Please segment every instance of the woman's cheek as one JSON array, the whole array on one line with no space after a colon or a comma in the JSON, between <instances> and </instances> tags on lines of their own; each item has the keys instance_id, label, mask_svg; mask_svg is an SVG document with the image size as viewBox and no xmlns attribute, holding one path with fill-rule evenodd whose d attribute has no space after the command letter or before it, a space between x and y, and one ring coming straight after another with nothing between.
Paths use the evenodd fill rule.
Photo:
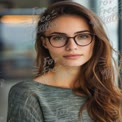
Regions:
<instances>
[{"instance_id":1,"label":"woman's cheek","mask_svg":"<svg viewBox=\"0 0 122 122\"><path fill-rule=\"evenodd\" d=\"M56 62L60 60L60 54L54 53L55 52L50 52L50 54L53 60Z\"/></svg>"}]
</instances>

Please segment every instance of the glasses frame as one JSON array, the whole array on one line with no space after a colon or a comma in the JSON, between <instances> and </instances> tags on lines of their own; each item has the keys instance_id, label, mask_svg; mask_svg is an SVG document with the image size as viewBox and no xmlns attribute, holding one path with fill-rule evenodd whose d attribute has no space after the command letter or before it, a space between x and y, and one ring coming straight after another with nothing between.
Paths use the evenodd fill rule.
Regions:
<instances>
[{"instance_id":1,"label":"glasses frame","mask_svg":"<svg viewBox=\"0 0 122 122\"><path fill-rule=\"evenodd\" d=\"M93 43L92 42L95 36L95 34L91 33L89 33L87 34L91 36L91 39L90 43L87 44L87 45L79 45L75 39L76 38L78 34L73 37L68 37L70 36L62 35L66 37L66 43L62 46L58 47L53 45L52 44L50 40L54 35L49 36L43 35L43 37L48 39L48 40L51 45L52 46L56 48L60 48L65 46L65 44L66 46L70 38L73 38L74 42L79 46L85 46L90 45L88 44ZM61 34L60 33L60 35L61 35Z\"/></svg>"}]
</instances>

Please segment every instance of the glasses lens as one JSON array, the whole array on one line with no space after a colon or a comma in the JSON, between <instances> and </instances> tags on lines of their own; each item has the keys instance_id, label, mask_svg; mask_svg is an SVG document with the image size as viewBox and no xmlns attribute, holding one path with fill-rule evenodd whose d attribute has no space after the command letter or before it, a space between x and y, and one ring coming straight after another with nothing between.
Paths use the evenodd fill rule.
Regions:
<instances>
[{"instance_id":1,"label":"glasses lens","mask_svg":"<svg viewBox=\"0 0 122 122\"><path fill-rule=\"evenodd\" d=\"M62 35L56 35L52 36L50 40L51 44L55 47L60 47L65 45L66 41L66 37Z\"/></svg>"},{"instance_id":2,"label":"glasses lens","mask_svg":"<svg viewBox=\"0 0 122 122\"><path fill-rule=\"evenodd\" d=\"M78 34L75 38L75 39L77 43L77 44L82 46L90 44L92 40L92 35L88 33L81 33L83 34Z\"/></svg>"}]
</instances>

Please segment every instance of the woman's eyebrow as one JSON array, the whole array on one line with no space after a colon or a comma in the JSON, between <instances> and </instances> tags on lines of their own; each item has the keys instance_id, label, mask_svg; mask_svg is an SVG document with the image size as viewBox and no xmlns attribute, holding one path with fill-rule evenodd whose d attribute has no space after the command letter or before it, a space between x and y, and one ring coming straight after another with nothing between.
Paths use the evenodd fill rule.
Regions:
<instances>
[{"instance_id":1,"label":"woman's eyebrow","mask_svg":"<svg viewBox=\"0 0 122 122\"><path fill-rule=\"evenodd\" d=\"M50 35L54 34L58 34L67 35L66 33L60 32L52 32L54 33L50 33ZM83 30L81 31L76 32L73 34L76 34L86 32L91 32L88 30Z\"/></svg>"},{"instance_id":2,"label":"woman's eyebrow","mask_svg":"<svg viewBox=\"0 0 122 122\"><path fill-rule=\"evenodd\" d=\"M73 34L76 34L86 32L91 32L88 30L83 30L81 31L76 32Z\"/></svg>"},{"instance_id":3,"label":"woman's eyebrow","mask_svg":"<svg viewBox=\"0 0 122 122\"><path fill-rule=\"evenodd\" d=\"M60 32L52 32L54 33L51 33L48 35L57 34L68 35L66 33Z\"/></svg>"}]
</instances>

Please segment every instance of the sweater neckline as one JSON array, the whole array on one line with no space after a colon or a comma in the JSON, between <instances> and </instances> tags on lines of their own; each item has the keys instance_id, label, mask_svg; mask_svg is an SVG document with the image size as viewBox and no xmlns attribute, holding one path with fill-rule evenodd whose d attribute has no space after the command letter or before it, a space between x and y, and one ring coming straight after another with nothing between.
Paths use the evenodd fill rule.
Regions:
<instances>
[{"instance_id":1,"label":"sweater neckline","mask_svg":"<svg viewBox=\"0 0 122 122\"><path fill-rule=\"evenodd\" d=\"M56 86L51 85L42 83L40 82L38 82L34 80L31 81L35 83L36 83L36 84L45 86L51 88L63 89L64 91L64 89L67 90L72 90L72 88L69 88Z\"/></svg>"}]
</instances>

